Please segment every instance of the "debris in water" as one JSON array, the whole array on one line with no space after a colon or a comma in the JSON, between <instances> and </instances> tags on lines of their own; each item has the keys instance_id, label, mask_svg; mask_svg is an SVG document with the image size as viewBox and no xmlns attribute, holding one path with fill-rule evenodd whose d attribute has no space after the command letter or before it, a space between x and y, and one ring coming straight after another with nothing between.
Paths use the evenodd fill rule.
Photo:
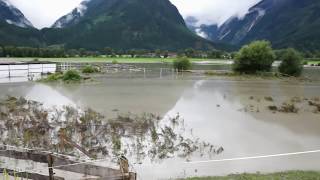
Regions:
<instances>
[{"instance_id":1,"label":"debris in water","mask_svg":"<svg viewBox=\"0 0 320 180\"><path fill-rule=\"evenodd\" d=\"M221 153L224 149L221 147L216 147L206 142L202 142L191 134L190 136L186 136L187 132L184 127L184 121L179 114L173 117L162 118L154 114L146 113L140 115L119 113L117 117L112 119L108 119L100 114L91 109L82 110L67 106L59 107L45 108L41 103L21 98L10 97L0 102L0 141L5 144L33 149L41 149L63 154L79 157L85 155L94 158L102 158L111 157L115 162L117 156L122 155L136 159L136 162L140 162L147 157L155 161L177 156L187 159L195 152L201 154L210 156Z\"/></svg>"},{"instance_id":2,"label":"debris in water","mask_svg":"<svg viewBox=\"0 0 320 180\"><path fill-rule=\"evenodd\" d=\"M274 101L272 97L268 96L270 97L267 97L263 98L267 101L273 102Z\"/></svg>"},{"instance_id":3,"label":"debris in water","mask_svg":"<svg viewBox=\"0 0 320 180\"><path fill-rule=\"evenodd\" d=\"M287 103L282 103L284 104L280 107L279 111L281 112L290 113L298 113L299 109L294 105L296 104L291 103L293 104Z\"/></svg>"}]
</instances>

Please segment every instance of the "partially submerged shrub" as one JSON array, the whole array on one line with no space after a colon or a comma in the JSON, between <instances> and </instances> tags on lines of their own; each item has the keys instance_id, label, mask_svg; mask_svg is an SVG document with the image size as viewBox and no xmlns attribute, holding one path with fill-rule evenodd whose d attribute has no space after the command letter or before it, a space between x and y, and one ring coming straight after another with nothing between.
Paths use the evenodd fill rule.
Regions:
<instances>
[{"instance_id":1,"label":"partially submerged shrub","mask_svg":"<svg viewBox=\"0 0 320 180\"><path fill-rule=\"evenodd\" d=\"M44 78L39 81L48 82L52 82L61 80L63 77L63 73L59 72L51 74L50 74L45 78Z\"/></svg>"},{"instance_id":2,"label":"partially submerged shrub","mask_svg":"<svg viewBox=\"0 0 320 180\"><path fill-rule=\"evenodd\" d=\"M82 69L82 73L90 74L91 73L97 73L101 71L96 67L89 65L87 66L86 66Z\"/></svg>"},{"instance_id":3,"label":"partially submerged shrub","mask_svg":"<svg viewBox=\"0 0 320 180\"><path fill-rule=\"evenodd\" d=\"M248 45L243 46L240 51L236 54L235 61L233 65L233 70L236 72L252 74L262 71L270 71L272 67L272 65L275 59L275 55L271 47L271 46L270 42L266 41L255 41Z\"/></svg>"},{"instance_id":4,"label":"partially submerged shrub","mask_svg":"<svg viewBox=\"0 0 320 180\"><path fill-rule=\"evenodd\" d=\"M74 70L70 70L66 71L63 75L62 81L63 80L64 81L69 81L67 82L71 81L75 81L73 82L80 81L81 79L81 77L78 71Z\"/></svg>"},{"instance_id":5,"label":"partially submerged shrub","mask_svg":"<svg viewBox=\"0 0 320 180\"><path fill-rule=\"evenodd\" d=\"M180 72L182 71L189 70L191 68L191 64L190 60L184 57L181 57L173 61L173 65L174 69Z\"/></svg>"},{"instance_id":6,"label":"partially submerged shrub","mask_svg":"<svg viewBox=\"0 0 320 180\"><path fill-rule=\"evenodd\" d=\"M267 101L271 101L270 102L274 101L272 97L267 97L263 98Z\"/></svg>"},{"instance_id":7,"label":"partially submerged shrub","mask_svg":"<svg viewBox=\"0 0 320 180\"><path fill-rule=\"evenodd\" d=\"M316 112L320 112L320 104L318 103L314 103L316 102L309 101L309 105L312 106L316 107Z\"/></svg>"},{"instance_id":8,"label":"partially submerged shrub","mask_svg":"<svg viewBox=\"0 0 320 180\"><path fill-rule=\"evenodd\" d=\"M65 82L79 82L82 78L79 73L78 71L74 70L69 70L64 73L60 72L50 74L46 77L39 80L41 82L54 82L62 80Z\"/></svg>"},{"instance_id":9,"label":"partially submerged shrub","mask_svg":"<svg viewBox=\"0 0 320 180\"><path fill-rule=\"evenodd\" d=\"M272 106L268 106L268 109L272 111L277 111L278 109L278 107L273 105Z\"/></svg>"},{"instance_id":10,"label":"partially submerged shrub","mask_svg":"<svg viewBox=\"0 0 320 180\"><path fill-rule=\"evenodd\" d=\"M286 75L295 76L300 76L302 72L303 68L302 57L297 51L291 48L289 49L287 49L280 58L281 62L282 61L279 67L279 72Z\"/></svg>"}]
</instances>

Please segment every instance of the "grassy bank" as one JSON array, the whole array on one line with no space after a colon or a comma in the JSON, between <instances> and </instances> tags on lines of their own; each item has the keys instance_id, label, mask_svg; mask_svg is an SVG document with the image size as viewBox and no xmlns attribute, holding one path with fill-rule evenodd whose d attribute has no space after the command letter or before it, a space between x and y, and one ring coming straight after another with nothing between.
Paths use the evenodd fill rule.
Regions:
<instances>
[{"instance_id":1,"label":"grassy bank","mask_svg":"<svg viewBox=\"0 0 320 180\"><path fill-rule=\"evenodd\" d=\"M193 178L189 178L186 180L320 180L320 172L308 171L290 171L288 172L277 173L265 174L246 174L232 175L220 177L205 177Z\"/></svg>"},{"instance_id":2,"label":"grassy bank","mask_svg":"<svg viewBox=\"0 0 320 180\"><path fill-rule=\"evenodd\" d=\"M306 59L305 62L306 60L308 65L312 65L312 64L316 65L320 64L320 59Z\"/></svg>"},{"instance_id":3,"label":"grassy bank","mask_svg":"<svg viewBox=\"0 0 320 180\"><path fill-rule=\"evenodd\" d=\"M177 58L137 58L121 57L113 58L109 57L105 58L101 57L80 57L78 58L0 58L0 62L9 61L34 61L32 60L37 59L40 61L44 61L63 62L75 62L84 63L95 62L93 63L104 62L111 63L115 61L119 63L166 63L171 63ZM193 62L201 62L206 61L214 63L221 63L227 60L219 59L203 59L191 58L190 60Z\"/></svg>"}]
</instances>

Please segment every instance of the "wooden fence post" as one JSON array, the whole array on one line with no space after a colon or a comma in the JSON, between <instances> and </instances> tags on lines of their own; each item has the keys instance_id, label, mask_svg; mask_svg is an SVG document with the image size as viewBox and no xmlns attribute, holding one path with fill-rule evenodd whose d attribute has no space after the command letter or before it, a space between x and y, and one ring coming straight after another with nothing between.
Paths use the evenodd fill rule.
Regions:
<instances>
[{"instance_id":1,"label":"wooden fence post","mask_svg":"<svg viewBox=\"0 0 320 180\"><path fill-rule=\"evenodd\" d=\"M51 154L48 154L48 162L49 176L49 180L54 180L54 176L53 167L52 169L53 165L53 158Z\"/></svg>"}]
</instances>

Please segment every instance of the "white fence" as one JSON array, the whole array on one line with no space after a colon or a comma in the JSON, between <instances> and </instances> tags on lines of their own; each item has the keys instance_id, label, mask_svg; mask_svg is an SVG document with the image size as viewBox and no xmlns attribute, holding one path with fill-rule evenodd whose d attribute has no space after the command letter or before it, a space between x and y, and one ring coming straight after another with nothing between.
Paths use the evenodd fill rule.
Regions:
<instances>
[{"instance_id":1,"label":"white fence","mask_svg":"<svg viewBox=\"0 0 320 180\"><path fill-rule=\"evenodd\" d=\"M0 63L0 77L3 78L22 77L26 77L43 74L52 73L56 72L57 68L57 65L55 64L5 64L1 65Z\"/></svg>"},{"instance_id":2,"label":"white fence","mask_svg":"<svg viewBox=\"0 0 320 180\"><path fill-rule=\"evenodd\" d=\"M18 64L0 64L0 83L15 82L23 82L36 79L40 77L42 74L55 73L57 70L57 65L53 63L47 64L29 64L22 63Z\"/></svg>"}]
</instances>

